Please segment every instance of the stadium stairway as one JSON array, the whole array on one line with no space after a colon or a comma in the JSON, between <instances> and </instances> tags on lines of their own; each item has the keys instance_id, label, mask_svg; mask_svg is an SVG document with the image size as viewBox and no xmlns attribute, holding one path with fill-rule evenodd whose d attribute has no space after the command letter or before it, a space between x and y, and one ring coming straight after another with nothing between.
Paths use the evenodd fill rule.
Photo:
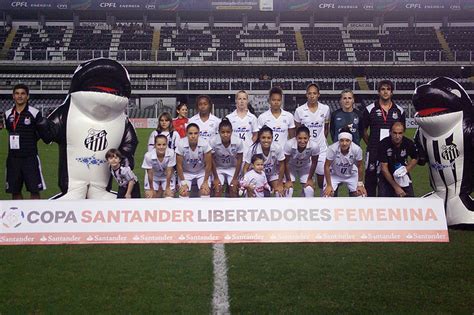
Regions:
<instances>
[{"instance_id":1,"label":"stadium stairway","mask_svg":"<svg viewBox=\"0 0 474 315\"><path fill-rule=\"evenodd\" d=\"M122 34L123 34L123 30L119 29L114 29L116 30L112 30L112 35L109 53L109 57L113 59L116 59L118 54L119 47Z\"/></svg>"},{"instance_id":2,"label":"stadium stairway","mask_svg":"<svg viewBox=\"0 0 474 315\"><path fill-rule=\"evenodd\" d=\"M362 77L356 77L356 80L359 86L360 90L363 90L368 91L370 89L365 76L360 76Z\"/></svg>"},{"instance_id":3,"label":"stadium stairway","mask_svg":"<svg viewBox=\"0 0 474 315\"><path fill-rule=\"evenodd\" d=\"M352 40L351 40L349 32L342 34L343 41L345 50L349 61L356 62L357 60L354 49Z\"/></svg>"},{"instance_id":4,"label":"stadium stairway","mask_svg":"<svg viewBox=\"0 0 474 315\"><path fill-rule=\"evenodd\" d=\"M304 61L308 60L307 59L306 51L304 43L303 37L300 31L298 30L299 31L295 31L295 38L297 46L299 58L299 60Z\"/></svg>"},{"instance_id":5,"label":"stadium stairway","mask_svg":"<svg viewBox=\"0 0 474 315\"><path fill-rule=\"evenodd\" d=\"M445 37L440 29L437 29L435 30L437 38L442 48L446 54L449 61L454 61L454 57L453 53L450 48L448 43L447 42Z\"/></svg>"},{"instance_id":6,"label":"stadium stairway","mask_svg":"<svg viewBox=\"0 0 474 315\"><path fill-rule=\"evenodd\" d=\"M4 44L1 51L0 52L0 60L3 60L8 59L8 52L10 49L14 39L17 32L17 27L12 27L11 31L10 32L5 40Z\"/></svg>"},{"instance_id":7,"label":"stadium stairway","mask_svg":"<svg viewBox=\"0 0 474 315\"><path fill-rule=\"evenodd\" d=\"M160 30L156 30L156 28L153 33L152 46L151 50L154 51L154 52L159 50L160 40L160 34L161 36Z\"/></svg>"}]
</instances>

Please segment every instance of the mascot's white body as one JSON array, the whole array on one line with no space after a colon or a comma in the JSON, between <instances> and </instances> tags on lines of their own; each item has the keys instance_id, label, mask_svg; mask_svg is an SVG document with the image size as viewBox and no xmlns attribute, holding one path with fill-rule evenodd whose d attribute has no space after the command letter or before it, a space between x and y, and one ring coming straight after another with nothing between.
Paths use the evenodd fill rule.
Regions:
<instances>
[{"instance_id":1,"label":"mascot's white body","mask_svg":"<svg viewBox=\"0 0 474 315\"><path fill-rule=\"evenodd\" d=\"M64 103L48 117L49 142L54 141L59 144L59 184L62 193L57 199L115 199L116 195L109 192L111 175L105 156L106 152L112 148L119 149L125 157L127 162L133 167L133 156L138 142L136 136L135 131L124 112L127 105L130 92L130 82L125 68L115 61L107 59L97 59L86 62L77 68L72 80L70 93Z\"/></svg>"},{"instance_id":2,"label":"mascot's white body","mask_svg":"<svg viewBox=\"0 0 474 315\"><path fill-rule=\"evenodd\" d=\"M474 203L470 195L473 183L473 157L472 103L464 89L456 82L448 78L438 78L425 85L418 87L413 98L417 113L415 120L419 126L415 140L422 156L427 160L422 163L429 162L430 181L434 191L426 196L432 198L439 198L444 200L448 225L474 225Z\"/></svg>"},{"instance_id":3,"label":"mascot's white body","mask_svg":"<svg viewBox=\"0 0 474 315\"><path fill-rule=\"evenodd\" d=\"M461 182L463 178L464 154L464 147L462 121L462 112L456 112L439 116L431 117L431 119L417 122L420 126L419 134L425 144L424 148L429 158L431 183L435 191L426 197L439 198L446 201L446 213L448 225L465 224L474 224L474 212L468 211L462 202L459 196L461 192ZM445 139L451 139L451 144L446 143ZM435 159L436 156L440 156L440 159Z\"/></svg>"},{"instance_id":4,"label":"mascot's white body","mask_svg":"<svg viewBox=\"0 0 474 315\"><path fill-rule=\"evenodd\" d=\"M109 148L119 148L125 129L125 122L127 118L123 112L129 100L113 95L99 95L105 93L87 92L76 92L71 94L70 106L68 114L67 135L67 160L69 179L69 190L61 199L115 199L116 195L106 191L110 176L110 172L106 162L105 154Z\"/></svg>"}]
</instances>

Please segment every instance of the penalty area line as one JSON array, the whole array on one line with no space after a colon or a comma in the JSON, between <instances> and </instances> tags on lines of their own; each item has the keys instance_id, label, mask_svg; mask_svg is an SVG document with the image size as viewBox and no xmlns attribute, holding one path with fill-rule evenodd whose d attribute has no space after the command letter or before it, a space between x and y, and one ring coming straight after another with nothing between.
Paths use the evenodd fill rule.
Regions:
<instances>
[{"instance_id":1,"label":"penalty area line","mask_svg":"<svg viewBox=\"0 0 474 315\"><path fill-rule=\"evenodd\" d=\"M230 314L230 306L228 292L227 259L226 260L225 248L224 244L213 244L213 264L214 282L214 286L212 302L212 314Z\"/></svg>"}]
</instances>

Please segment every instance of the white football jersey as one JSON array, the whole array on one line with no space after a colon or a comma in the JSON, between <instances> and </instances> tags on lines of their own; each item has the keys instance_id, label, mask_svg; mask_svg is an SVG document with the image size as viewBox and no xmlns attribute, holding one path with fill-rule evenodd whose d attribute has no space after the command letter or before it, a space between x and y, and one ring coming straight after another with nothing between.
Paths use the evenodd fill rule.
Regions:
<instances>
[{"instance_id":1,"label":"white football jersey","mask_svg":"<svg viewBox=\"0 0 474 315\"><path fill-rule=\"evenodd\" d=\"M264 158L264 164L265 174L268 176L278 174L279 170L279 163L285 160L285 156L282 148L276 143L272 143L270 149L268 156L264 156L261 145L260 143L254 147L252 146L246 153L244 157L244 162L251 164L251 159L254 154L262 154Z\"/></svg>"},{"instance_id":2,"label":"white football jersey","mask_svg":"<svg viewBox=\"0 0 474 315\"><path fill-rule=\"evenodd\" d=\"M243 141L234 135L233 134L231 138L231 142L227 148L222 143L220 135L217 135L211 138L210 145L212 149L213 160L217 168L222 168L226 169L231 168L235 168L237 162L236 155L243 152Z\"/></svg>"},{"instance_id":3,"label":"white football jersey","mask_svg":"<svg viewBox=\"0 0 474 315\"><path fill-rule=\"evenodd\" d=\"M179 143L176 149L176 154L183 156L183 171L187 173L198 174L204 172L205 168L205 154L211 151L211 147L209 146L208 142L203 139L199 138L197 146L194 150L191 149L187 138L183 138Z\"/></svg>"},{"instance_id":4,"label":"white football jersey","mask_svg":"<svg viewBox=\"0 0 474 315\"><path fill-rule=\"evenodd\" d=\"M244 118L240 118L236 110L230 114L226 116L232 124L233 134L238 137L244 142L244 146L247 148L251 146L253 142L252 139L253 133L259 130L256 116L248 111Z\"/></svg>"},{"instance_id":5,"label":"white football jersey","mask_svg":"<svg viewBox=\"0 0 474 315\"><path fill-rule=\"evenodd\" d=\"M295 128L294 118L292 114L284 110L281 110L280 116L277 118L273 115L270 109L262 113L258 118L258 125L259 129L265 125L269 127L273 130L273 141L279 144L283 147L288 139L288 130L294 128Z\"/></svg>"},{"instance_id":6,"label":"white football jersey","mask_svg":"<svg viewBox=\"0 0 474 315\"><path fill-rule=\"evenodd\" d=\"M195 115L189 119L188 124L193 123L194 123L198 125L200 130L200 134L199 138L208 141L215 135L218 133L218 127L221 121L220 119L212 114L210 114L209 119L205 122L201 120L201 117L197 114Z\"/></svg>"},{"instance_id":7,"label":"white football jersey","mask_svg":"<svg viewBox=\"0 0 474 315\"><path fill-rule=\"evenodd\" d=\"M285 155L290 156L289 164L291 167L298 168L309 167L311 164L311 158L314 156L318 156L320 152L319 146L315 143L309 140L305 149L301 153L298 149L298 146L296 138L291 138L293 139L288 140L285 145L284 150Z\"/></svg>"},{"instance_id":8,"label":"white football jersey","mask_svg":"<svg viewBox=\"0 0 474 315\"><path fill-rule=\"evenodd\" d=\"M317 142L321 144L325 149L327 146L326 138L324 134L324 129L325 123L330 121L330 110L328 106L324 104L318 102L318 107L315 113L311 111L306 103L298 107L295 112L294 120L302 125L305 125L310 131L310 135L312 140Z\"/></svg>"},{"instance_id":9,"label":"white football jersey","mask_svg":"<svg viewBox=\"0 0 474 315\"><path fill-rule=\"evenodd\" d=\"M264 189L271 190L271 188L268 183L267 180L266 176L264 172L260 173L258 173L254 170L252 169L245 174L241 182L241 186L244 187L249 185L253 185L254 187L253 192L254 190L255 197L264 197Z\"/></svg>"},{"instance_id":10,"label":"white football jersey","mask_svg":"<svg viewBox=\"0 0 474 315\"><path fill-rule=\"evenodd\" d=\"M150 151L154 149L155 141L155 137L160 134L166 136L168 141L168 148L175 149L180 138L179 134L176 130L171 133L167 131L165 131L159 132L161 131L154 130L150 135L148 141L148 151Z\"/></svg>"},{"instance_id":11,"label":"white football jersey","mask_svg":"<svg viewBox=\"0 0 474 315\"><path fill-rule=\"evenodd\" d=\"M174 150L167 148L165 152L165 155L162 161L159 160L157 156L156 150L149 151L145 154L144 159L142 164L142 168L146 170L153 169L153 174L154 180L157 181L166 177L166 169L169 167L174 167L176 164L176 156Z\"/></svg>"},{"instance_id":12,"label":"white football jersey","mask_svg":"<svg viewBox=\"0 0 474 315\"><path fill-rule=\"evenodd\" d=\"M329 146L327 150L326 159L331 161L331 173L341 177L350 177L354 174L358 172L357 165L355 164L359 161L362 161L362 150L356 143L351 143L349 150L349 152L345 155L342 154L340 149L339 142L336 142Z\"/></svg>"}]
</instances>

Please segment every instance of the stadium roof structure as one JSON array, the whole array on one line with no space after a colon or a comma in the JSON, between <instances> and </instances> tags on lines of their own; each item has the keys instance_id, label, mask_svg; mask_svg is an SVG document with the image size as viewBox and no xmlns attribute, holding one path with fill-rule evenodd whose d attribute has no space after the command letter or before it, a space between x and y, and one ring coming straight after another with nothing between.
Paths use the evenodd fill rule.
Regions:
<instances>
[{"instance_id":1,"label":"stadium roof structure","mask_svg":"<svg viewBox=\"0 0 474 315\"><path fill-rule=\"evenodd\" d=\"M173 21L177 15L189 22L208 20L209 15L213 15L217 21L227 21L240 20L245 13L251 21L272 21L278 14L283 21L306 21L312 16L318 21L339 21L346 17L352 21L364 21L371 20L376 17L383 17L385 21L398 21L405 20L412 16L421 21L430 21L439 20L446 17L459 21L471 21L474 10L474 0L322 0L176 0L28 0L5 0L0 3L0 10L16 19L36 19L40 13L49 19L58 20L72 19L72 15L80 15L82 20L89 19L94 20L103 19L106 14L112 14L120 19L129 20L139 19L145 14L150 21Z\"/></svg>"}]
</instances>

